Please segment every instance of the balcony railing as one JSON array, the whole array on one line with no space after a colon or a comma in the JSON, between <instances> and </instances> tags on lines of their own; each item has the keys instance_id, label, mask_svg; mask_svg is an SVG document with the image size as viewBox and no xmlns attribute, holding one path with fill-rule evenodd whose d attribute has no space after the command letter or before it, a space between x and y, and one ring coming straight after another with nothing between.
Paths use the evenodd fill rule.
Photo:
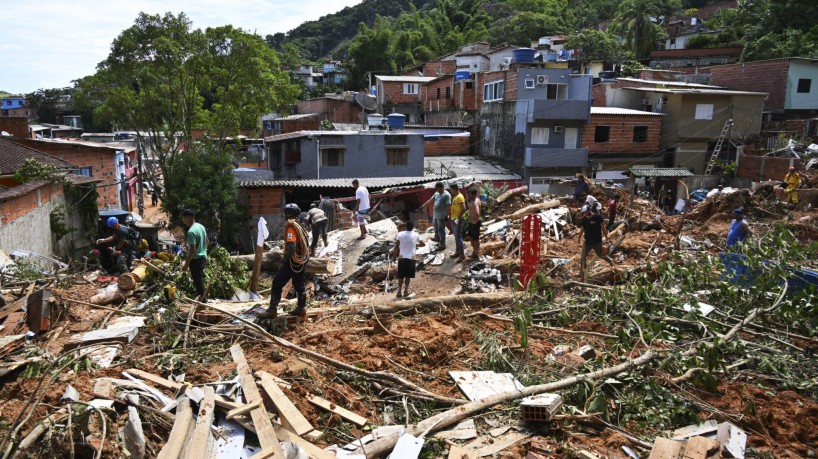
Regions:
<instances>
[{"instance_id":1,"label":"balcony railing","mask_svg":"<svg viewBox=\"0 0 818 459\"><path fill-rule=\"evenodd\" d=\"M525 167L586 167L588 158L588 152L587 148L577 148L573 149L555 148L527 147L525 157Z\"/></svg>"},{"instance_id":2,"label":"balcony railing","mask_svg":"<svg viewBox=\"0 0 818 459\"><path fill-rule=\"evenodd\" d=\"M528 114L528 122L533 122L537 120L584 120L586 121L590 119L590 100L563 100L541 99L535 99L531 105Z\"/></svg>"}]
</instances>

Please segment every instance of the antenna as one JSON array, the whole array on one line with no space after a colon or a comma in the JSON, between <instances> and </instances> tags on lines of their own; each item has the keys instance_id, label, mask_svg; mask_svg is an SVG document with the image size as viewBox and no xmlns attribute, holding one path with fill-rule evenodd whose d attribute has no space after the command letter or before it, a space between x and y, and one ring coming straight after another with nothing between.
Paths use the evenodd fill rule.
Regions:
<instances>
[{"instance_id":1,"label":"antenna","mask_svg":"<svg viewBox=\"0 0 818 459\"><path fill-rule=\"evenodd\" d=\"M377 107L377 102L374 97L363 93L355 93L353 97L356 103L357 103L366 110L376 111Z\"/></svg>"}]
</instances>

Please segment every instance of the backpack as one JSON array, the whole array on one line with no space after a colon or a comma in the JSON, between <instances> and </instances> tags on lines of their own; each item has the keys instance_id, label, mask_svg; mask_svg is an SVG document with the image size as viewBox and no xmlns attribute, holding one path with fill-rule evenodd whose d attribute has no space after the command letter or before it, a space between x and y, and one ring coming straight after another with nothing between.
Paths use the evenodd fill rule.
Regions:
<instances>
[{"instance_id":1,"label":"backpack","mask_svg":"<svg viewBox=\"0 0 818 459\"><path fill-rule=\"evenodd\" d=\"M138 231L133 228L129 227L125 227L128 233L126 241L126 245L132 248L138 248L140 245L142 240L141 235Z\"/></svg>"}]
</instances>

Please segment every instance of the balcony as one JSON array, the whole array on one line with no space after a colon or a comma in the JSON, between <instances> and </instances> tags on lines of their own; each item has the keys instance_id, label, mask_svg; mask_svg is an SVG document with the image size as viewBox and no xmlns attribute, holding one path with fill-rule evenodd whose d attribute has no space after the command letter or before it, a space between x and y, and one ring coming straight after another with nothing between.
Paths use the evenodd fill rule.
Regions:
<instances>
[{"instance_id":1,"label":"balcony","mask_svg":"<svg viewBox=\"0 0 818 459\"><path fill-rule=\"evenodd\" d=\"M525 167L583 167L587 166L588 154L587 148L577 148L573 149L557 148L527 147L525 151Z\"/></svg>"},{"instance_id":2,"label":"balcony","mask_svg":"<svg viewBox=\"0 0 818 459\"><path fill-rule=\"evenodd\" d=\"M527 114L527 119L529 123L539 120L579 120L588 121L590 118L590 100L564 100L542 99L534 99Z\"/></svg>"}]
</instances>

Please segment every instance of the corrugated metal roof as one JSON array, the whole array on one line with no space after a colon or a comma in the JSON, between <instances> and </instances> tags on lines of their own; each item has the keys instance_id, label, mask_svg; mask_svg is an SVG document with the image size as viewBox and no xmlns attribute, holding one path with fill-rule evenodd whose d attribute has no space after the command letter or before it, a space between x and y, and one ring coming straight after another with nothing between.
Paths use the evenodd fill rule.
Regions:
<instances>
[{"instance_id":1,"label":"corrugated metal roof","mask_svg":"<svg viewBox=\"0 0 818 459\"><path fill-rule=\"evenodd\" d=\"M333 130L338 131L347 131L351 132L356 131L363 129L361 123L333 123Z\"/></svg>"},{"instance_id":2,"label":"corrugated metal roof","mask_svg":"<svg viewBox=\"0 0 818 459\"><path fill-rule=\"evenodd\" d=\"M339 178L337 179L273 180L261 180L239 181L237 183L238 188L270 188L274 187L291 188L351 188L352 178ZM448 178L445 176L431 175L433 176L413 177L390 177L360 178L358 179L361 185L369 189L377 189L426 183L432 181L442 180Z\"/></svg>"},{"instance_id":3,"label":"corrugated metal roof","mask_svg":"<svg viewBox=\"0 0 818 459\"><path fill-rule=\"evenodd\" d=\"M644 92L668 93L675 94L700 94L723 95L747 95L766 96L768 93L758 92L736 91L727 90L701 89L673 89L651 88L633 88L630 87L622 89Z\"/></svg>"},{"instance_id":4,"label":"corrugated metal roof","mask_svg":"<svg viewBox=\"0 0 818 459\"><path fill-rule=\"evenodd\" d=\"M520 176L500 166L472 156L438 156L424 158L424 169L427 174L434 174L447 175L451 172L455 173L455 177L470 177L475 180L501 180L505 181L514 180L521 180Z\"/></svg>"},{"instance_id":5,"label":"corrugated metal roof","mask_svg":"<svg viewBox=\"0 0 818 459\"><path fill-rule=\"evenodd\" d=\"M431 77L409 76L377 76L377 74L375 78L385 82L395 82L418 83L427 83L435 80L438 77Z\"/></svg>"},{"instance_id":6,"label":"corrugated metal roof","mask_svg":"<svg viewBox=\"0 0 818 459\"><path fill-rule=\"evenodd\" d=\"M635 177L661 177L676 178L693 176L694 174L687 169L683 168L631 168L630 171Z\"/></svg>"},{"instance_id":7,"label":"corrugated metal roof","mask_svg":"<svg viewBox=\"0 0 818 459\"><path fill-rule=\"evenodd\" d=\"M307 113L305 114L295 114L283 117L275 118L272 119L272 121L290 121L308 118L311 117L318 116L318 113Z\"/></svg>"},{"instance_id":8,"label":"corrugated metal roof","mask_svg":"<svg viewBox=\"0 0 818 459\"><path fill-rule=\"evenodd\" d=\"M654 84L658 86L668 86L684 88L718 89L722 89L722 87L713 85L709 85L693 83L688 83L675 81L657 80L649 80L634 78L629 78L617 78L617 81L634 82L639 83Z\"/></svg>"},{"instance_id":9,"label":"corrugated metal roof","mask_svg":"<svg viewBox=\"0 0 818 459\"><path fill-rule=\"evenodd\" d=\"M590 111L591 115L623 115L646 116L661 116L665 113L657 113L645 111L624 108L614 107L591 107Z\"/></svg>"}]
</instances>

